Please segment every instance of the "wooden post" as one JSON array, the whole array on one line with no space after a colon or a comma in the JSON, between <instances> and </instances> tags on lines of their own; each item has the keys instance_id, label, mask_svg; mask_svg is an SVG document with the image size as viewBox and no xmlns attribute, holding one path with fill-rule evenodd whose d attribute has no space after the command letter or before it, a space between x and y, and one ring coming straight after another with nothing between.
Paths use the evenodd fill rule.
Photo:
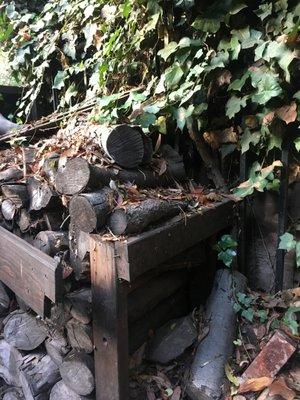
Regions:
<instances>
[{"instance_id":1,"label":"wooden post","mask_svg":"<svg viewBox=\"0 0 300 400\"><path fill-rule=\"evenodd\" d=\"M91 275L93 310L93 326L95 369L96 391L96 400L128 400L129 378L128 332L127 307L127 287L125 282L118 279L115 261L116 257L114 243L106 242L102 242L93 236L91 239Z\"/></svg>"}]
</instances>

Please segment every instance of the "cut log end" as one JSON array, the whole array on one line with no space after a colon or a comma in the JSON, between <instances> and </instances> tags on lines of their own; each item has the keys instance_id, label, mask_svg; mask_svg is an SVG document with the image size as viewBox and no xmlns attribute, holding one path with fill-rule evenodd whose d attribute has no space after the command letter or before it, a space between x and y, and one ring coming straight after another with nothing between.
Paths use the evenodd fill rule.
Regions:
<instances>
[{"instance_id":1,"label":"cut log end","mask_svg":"<svg viewBox=\"0 0 300 400\"><path fill-rule=\"evenodd\" d=\"M68 195L74 195L83 191L87 186L89 182L90 178L90 170L88 162L82 158L73 158L75 159L68 160L65 166L59 168L55 178L55 187L57 191L61 194Z\"/></svg>"}]
</instances>

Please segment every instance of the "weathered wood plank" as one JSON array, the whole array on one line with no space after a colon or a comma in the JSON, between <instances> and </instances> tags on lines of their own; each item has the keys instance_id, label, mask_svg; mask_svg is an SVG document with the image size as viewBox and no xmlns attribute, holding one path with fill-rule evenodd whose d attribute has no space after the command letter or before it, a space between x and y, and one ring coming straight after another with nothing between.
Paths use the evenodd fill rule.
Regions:
<instances>
[{"instance_id":1,"label":"weathered wood plank","mask_svg":"<svg viewBox=\"0 0 300 400\"><path fill-rule=\"evenodd\" d=\"M15 235L0 227L0 280L4 283L31 308L38 314L42 316L47 315L49 311L50 301L56 302L60 299L62 283L62 271L58 262Z\"/></svg>"},{"instance_id":2,"label":"weathered wood plank","mask_svg":"<svg viewBox=\"0 0 300 400\"><path fill-rule=\"evenodd\" d=\"M128 357L128 332L127 309L127 302L126 295L127 291L126 282L120 282L117 275L117 270L115 264L115 252L113 243L97 241L97 236L91 237L91 272L92 294L94 350L95 365L96 397L97 400L127 400L129 384L128 369L129 364Z\"/></svg>"},{"instance_id":3,"label":"weathered wood plank","mask_svg":"<svg viewBox=\"0 0 300 400\"><path fill-rule=\"evenodd\" d=\"M171 221L162 225L157 228L128 239L123 241L115 242L116 258L116 262L119 278L131 281L177 254L202 241L225 228L231 224L234 216L234 201L226 199L225 201L204 208L198 212L187 217Z\"/></svg>"}]
</instances>

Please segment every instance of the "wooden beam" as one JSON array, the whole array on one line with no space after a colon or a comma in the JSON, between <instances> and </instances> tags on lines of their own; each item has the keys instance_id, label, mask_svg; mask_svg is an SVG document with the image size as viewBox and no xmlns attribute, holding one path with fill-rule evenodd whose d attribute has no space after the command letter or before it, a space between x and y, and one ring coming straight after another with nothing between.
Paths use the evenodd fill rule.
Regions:
<instances>
[{"instance_id":1,"label":"wooden beam","mask_svg":"<svg viewBox=\"0 0 300 400\"><path fill-rule=\"evenodd\" d=\"M50 301L55 302L59 301L61 297L62 277L62 269L58 262L15 235L1 227L0 228L0 280L10 288L15 293L31 308L38 314L43 317L49 314L50 308Z\"/></svg>"},{"instance_id":2,"label":"wooden beam","mask_svg":"<svg viewBox=\"0 0 300 400\"><path fill-rule=\"evenodd\" d=\"M91 275L92 293L94 349L95 368L96 390L96 400L128 400L129 380L128 332L127 309L127 300L126 296L128 288L126 282L122 282L118 279L115 261L115 252L114 243L97 241L97 236L91 236Z\"/></svg>"},{"instance_id":3,"label":"wooden beam","mask_svg":"<svg viewBox=\"0 0 300 400\"><path fill-rule=\"evenodd\" d=\"M231 224L234 216L234 207L235 203L231 200L226 199L222 202L203 208L196 213L181 219L176 218L155 229L141 234L123 241L115 242L116 262L119 277L128 281L132 281L149 270L166 261L175 255L180 253L225 228Z\"/></svg>"}]
</instances>

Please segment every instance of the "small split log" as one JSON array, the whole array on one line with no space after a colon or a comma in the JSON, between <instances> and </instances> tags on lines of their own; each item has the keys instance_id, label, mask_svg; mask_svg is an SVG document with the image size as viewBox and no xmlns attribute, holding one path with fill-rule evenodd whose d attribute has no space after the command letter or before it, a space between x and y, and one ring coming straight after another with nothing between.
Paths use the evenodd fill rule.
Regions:
<instances>
[{"instance_id":1,"label":"small split log","mask_svg":"<svg viewBox=\"0 0 300 400\"><path fill-rule=\"evenodd\" d=\"M108 225L110 229L115 235L130 234L134 234L139 233L146 229L149 225L164 219L172 217L178 214L187 208L187 203L182 201L170 201L154 199L148 199L138 204L139 205L133 204L123 208L115 209L109 219Z\"/></svg>"},{"instance_id":2,"label":"small split log","mask_svg":"<svg viewBox=\"0 0 300 400\"><path fill-rule=\"evenodd\" d=\"M39 353L37 354L30 354L23 358L23 363L21 368L20 377L21 384L25 399L35 400L39 395L47 395L48 391L60 380L60 375L58 366L53 362L49 355Z\"/></svg>"},{"instance_id":3,"label":"small split log","mask_svg":"<svg viewBox=\"0 0 300 400\"><path fill-rule=\"evenodd\" d=\"M115 198L114 191L109 188L104 188L96 192L82 194L72 197L70 202L69 209L71 220L75 225L78 230L89 233L93 232L94 230L102 228L106 223L109 215L115 205Z\"/></svg>"},{"instance_id":4,"label":"small split log","mask_svg":"<svg viewBox=\"0 0 300 400\"><path fill-rule=\"evenodd\" d=\"M10 388L6 390L4 396L3 395L3 400L24 400L24 398L22 390L18 388Z\"/></svg>"},{"instance_id":5,"label":"small split log","mask_svg":"<svg viewBox=\"0 0 300 400\"><path fill-rule=\"evenodd\" d=\"M82 289L72 292L65 297L71 303L71 307L70 312L73 318L74 318L83 324L87 324L90 323L92 316L91 317L92 311L92 296L90 288L82 288Z\"/></svg>"},{"instance_id":6,"label":"small split log","mask_svg":"<svg viewBox=\"0 0 300 400\"><path fill-rule=\"evenodd\" d=\"M2 192L6 199L9 199L19 208L27 206L28 201L29 197L26 185L18 184L6 184L1 186L1 188Z\"/></svg>"},{"instance_id":7,"label":"small split log","mask_svg":"<svg viewBox=\"0 0 300 400\"><path fill-rule=\"evenodd\" d=\"M55 384L51 391L49 400L87 400L88 398L84 396L79 395L73 391L61 380Z\"/></svg>"},{"instance_id":8,"label":"small split log","mask_svg":"<svg viewBox=\"0 0 300 400\"><path fill-rule=\"evenodd\" d=\"M103 148L107 155L119 165L124 168L135 168L142 163L144 155L144 143L140 131L128 125L123 124L113 127L101 127L101 143Z\"/></svg>"},{"instance_id":9,"label":"small split log","mask_svg":"<svg viewBox=\"0 0 300 400\"><path fill-rule=\"evenodd\" d=\"M75 319L71 319L66 325L68 340L72 348L77 351L82 351L86 353L92 353L94 348L92 341L92 331L90 325L83 324Z\"/></svg>"},{"instance_id":10,"label":"small split log","mask_svg":"<svg viewBox=\"0 0 300 400\"><path fill-rule=\"evenodd\" d=\"M9 168L0 172L0 182L18 181L19 180L23 178L23 172L21 169L14 167L10 168Z\"/></svg>"},{"instance_id":11,"label":"small split log","mask_svg":"<svg viewBox=\"0 0 300 400\"><path fill-rule=\"evenodd\" d=\"M6 199L2 201L1 207L1 211L4 218L8 221L13 221L15 216L17 213L18 209L16 205L10 200L8 199Z\"/></svg>"},{"instance_id":12,"label":"small split log","mask_svg":"<svg viewBox=\"0 0 300 400\"><path fill-rule=\"evenodd\" d=\"M4 330L4 337L7 342L15 347L20 350L24 350L28 351L36 349L41 343L43 343L47 336L47 332L43 323L33 316L23 312L18 311L9 315L4 322L5 323Z\"/></svg>"},{"instance_id":13,"label":"small split log","mask_svg":"<svg viewBox=\"0 0 300 400\"><path fill-rule=\"evenodd\" d=\"M82 352L80 353L76 352L67 356L64 360L60 367L61 376L65 384L75 392L79 395L83 396L87 396L93 392L95 386L94 371L94 363L92 357Z\"/></svg>"},{"instance_id":14,"label":"small split log","mask_svg":"<svg viewBox=\"0 0 300 400\"><path fill-rule=\"evenodd\" d=\"M69 351L68 347L66 346L68 345L67 340L61 332L60 334L56 334L55 337L46 339L45 344L45 346L47 353L51 358L54 363L59 366L63 361L63 359Z\"/></svg>"},{"instance_id":15,"label":"small split log","mask_svg":"<svg viewBox=\"0 0 300 400\"><path fill-rule=\"evenodd\" d=\"M47 254L53 257L54 256L61 251L64 251L68 249L69 245L68 232L60 231L56 232L50 231L40 231L34 240L34 246L42 251Z\"/></svg>"},{"instance_id":16,"label":"small split log","mask_svg":"<svg viewBox=\"0 0 300 400\"><path fill-rule=\"evenodd\" d=\"M220 398L223 384L225 365L232 352L236 331L236 315L233 309L235 294L244 290L246 283L246 278L241 274L236 271L232 272L228 270L218 270L216 275L213 289L207 303L206 310L206 317L209 327L209 333L199 344L191 369L190 379L188 383L188 395L192 400Z\"/></svg>"},{"instance_id":17,"label":"small split log","mask_svg":"<svg viewBox=\"0 0 300 400\"><path fill-rule=\"evenodd\" d=\"M30 214L27 209L23 208L22 208L19 213L17 221L17 223L22 233L23 232L27 232L31 225L31 218Z\"/></svg>"},{"instance_id":18,"label":"small split log","mask_svg":"<svg viewBox=\"0 0 300 400\"><path fill-rule=\"evenodd\" d=\"M58 193L68 195L74 195L82 192L89 187L97 189L101 189L103 186L102 182L94 178L92 171L90 166L86 160L80 157L68 160L64 166L59 167L57 173L55 177L55 187Z\"/></svg>"},{"instance_id":19,"label":"small split log","mask_svg":"<svg viewBox=\"0 0 300 400\"><path fill-rule=\"evenodd\" d=\"M20 352L14 347L4 340L0 340L0 378L3 378L5 382L9 385L20 387L21 386L20 379L20 373L19 368L22 362L22 356Z\"/></svg>"},{"instance_id":20,"label":"small split log","mask_svg":"<svg viewBox=\"0 0 300 400\"><path fill-rule=\"evenodd\" d=\"M55 194L46 182L42 182L34 178L29 178L27 184L30 200L30 210L38 211L47 207L51 205L56 197Z\"/></svg>"}]
</instances>

